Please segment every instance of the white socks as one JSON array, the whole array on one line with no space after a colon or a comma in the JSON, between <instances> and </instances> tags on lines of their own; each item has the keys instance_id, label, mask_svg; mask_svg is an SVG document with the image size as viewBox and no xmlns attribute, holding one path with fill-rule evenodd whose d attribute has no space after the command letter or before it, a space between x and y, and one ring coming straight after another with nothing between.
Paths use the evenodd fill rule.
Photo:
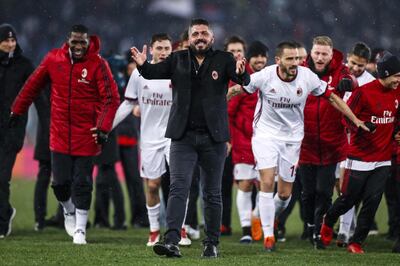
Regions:
<instances>
[{"instance_id":1,"label":"white socks","mask_svg":"<svg viewBox=\"0 0 400 266\"><path fill-rule=\"evenodd\" d=\"M86 232L86 228L88 217L88 210L76 209L75 213L76 217L76 222L75 231L80 230L81 230L84 232Z\"/></svg>"},{"instance_id":2,"label":"white socks","mask_svg":"<svg viewBox=\"0 0 400 266\"><path fill-rule=\"evenodd\" d=\"M252 205L251 197L252 193L251 191L249 192L245 192L239 189L238 188L236 200L239 217L240 221L241 227L250 227L251 225Z\"/></svg>"},{"instance_id":3,"label":"white socks","mask_svg":"<svg viewBox=\"0 0 400 266\"><path fill-rule=\"evenodd\" d=\"M291 199L291 194L288 199L284 200L281 199L278 195L278 193L276 193L274 198L275 208L275 217L277 217L286 209L289 204Z\"/></svg>"},{"instance_id":4,"label":"white socks","mask_svg":"<svg viewBox=\"0 0 400 266\"><path fill-rule=\"evenodd\" d=\"M264 238L274 236L274 231L275 209L275 205L274 201L273 194L272 192L264 192L260 191L259 194L259 209L262 226L263 231L264 235Z\"/></svg>"},{"instance_id":5,"label":"white socks","mask_svg":"<svg viewBox=\"0 0 400 266\"><path fill-rule=\"evenodd\" d=\"M71 214L75 213L75 205L73 203L71 198L70 197L67 201L63 201L59 203L63 206L64 212L64 213Z\"/></svg>"},{"instance_id":6,"label":"white socks","mask_svg":"<svg viewBox=\"0 0 400 266\"><path fill-rule=\"evenodd\" d=\"M349 240L351 225L352 225L355 213L355 208L353 205L353 207L340 217L340 223L339 234L344 234Z\"/></svg>"},{"instance_id":7,"label":"white socks","mask_svg":"<svg viewBox=\"0 0 400 266\"><path fill-rule=\"evenodd\" d=\"M255 202L255 206L252 212L252 214L253 216L258 218L260 217L259 208L259 192L257 192L256 200Z\"/></svg>"},{"instance_id":8,"label":"white socks","mask_svg":"<svg viewBox=\"0 0 400 266\"><path fill-rule=\"evenodd\" d=\"M150 227L150 232L155 232L160 230L160 220L159 222L160 214L160 203L159 203L154 206L151 207L147 205L146 206L148 212L148 216Z\"/></svg>"}]
</instances>

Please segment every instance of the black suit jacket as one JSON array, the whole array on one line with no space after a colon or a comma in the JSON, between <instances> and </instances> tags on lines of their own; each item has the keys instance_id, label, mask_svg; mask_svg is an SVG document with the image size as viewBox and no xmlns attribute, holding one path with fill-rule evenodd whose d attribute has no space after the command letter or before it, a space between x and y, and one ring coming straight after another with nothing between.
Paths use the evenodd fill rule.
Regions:
<instances>
[{"instance_id":1,"label":"black suit jacket","mask_svg":"<svg viewBox=\"0 0 400 266\"><path fill-rule=\"evenodd\" d=\"M246 72L239 77L236 73L236 62L231 53L216 50L216 51L211 50L207 54L210 58L204 61L201 87L204 97L202 101L205 118L209 132L214 141L219 142L224 142L229 140L229 133L226 95L229 81L231 80L239 84L247 85L250 81L250 75ZM190 50L185 50L172 53L166 60L157 64L144 63L138 70L145 79L171 79L173 94L173 102L170 113L165 136L174 140L181 139L184 135L187 125L191 100L191 70L192 66L191 59L195 60L194 56Z\"/></svg>"}]
</instances>

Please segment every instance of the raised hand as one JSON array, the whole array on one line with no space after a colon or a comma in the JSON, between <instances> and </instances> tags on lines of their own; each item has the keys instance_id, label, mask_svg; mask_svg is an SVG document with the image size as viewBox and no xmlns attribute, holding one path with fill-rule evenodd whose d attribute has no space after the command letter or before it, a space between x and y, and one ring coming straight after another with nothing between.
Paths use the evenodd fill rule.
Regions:
<instances>
[{"instance_id":1,"label":"raised hand","mask_svg":"<svg viewBox=\"0 0 400 266\"><path fill-rule=\"evenodd\" d=\"M145 45L144 44L143 49L141 53L136 47L132 47L131 50L132 58L136 63L137 65L142 66L145 62L147 59L147 45Z\"/></svg>"},{"instance_id":2,"label":"raised hand","mask_svg":"<svg viewBox=\"0 0 400 266\"><path fill-rule=\"evenodd\" d=\"M239 75L243 74L245 71L245 69L246 59L244 58L241 59L236 61L236 74Z\"/></svg>"}]
</instances>

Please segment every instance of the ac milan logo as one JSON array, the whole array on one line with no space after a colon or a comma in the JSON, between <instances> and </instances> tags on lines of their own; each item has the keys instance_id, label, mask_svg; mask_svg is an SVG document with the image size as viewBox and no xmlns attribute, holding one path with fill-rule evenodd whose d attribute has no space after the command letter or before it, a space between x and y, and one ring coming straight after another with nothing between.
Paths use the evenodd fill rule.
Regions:
<instances>
[{"instance_id":1,"label":"ac milan logo","mask_svg":"<svg viewBox=\"0 0 400 266\"><path fill-rule=\"evenodd\" d=\"M82 68L82 73L81 74L82 78L86 78L87 76L87 70L85 67L83 70Z\"/></svg>"},{"instance_id":2,"label":"ac milan logo","mask_svg":"<svg viewBox=\"0 0 400 266\"><path fill-rule=\"evenodd\" d=\"M215 80L219 79L218 78L218 72L214 70L212 73L212 78Z\"/></svg>"},{"instance_id":3,"label":"ac milan logo","mask_svg":"<svg viewBox=\"0 0 400 266\"><path fill-rule=\"evenodd\" d=\"M298 88L296 92L297 96L300 97L302 96L303 92L302 88Z\"/></svg>"},{"instance_id":4,"label":"ac milan logo","mask_svg":"<svg viewBox=\"0 0 400 266\"><path fill-rule=\"evenodd\" d=\"M395 108L398 109L398 105L399 105L397 98L395 101Z\"/></svg>"}]
</instances>

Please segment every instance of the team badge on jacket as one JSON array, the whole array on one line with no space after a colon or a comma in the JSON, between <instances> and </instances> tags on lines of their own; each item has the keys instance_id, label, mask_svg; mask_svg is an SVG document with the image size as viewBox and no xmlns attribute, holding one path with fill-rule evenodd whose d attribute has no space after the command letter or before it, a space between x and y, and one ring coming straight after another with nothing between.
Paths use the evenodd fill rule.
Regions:
<instances>
[{"instance_id":1,"label":"team badge on jacket","mask_svg":"<svg viewBox=\"0 0 400 266\"><path fill-rule=\"evenodd\" d=\"M87 76L88 72L86 68L83 68L81 73L81 77L83 78L79 79L78 78L78 82L87 84L91 83L89 81L85 79Z\"/></svg>"},{"instance_id":2,"label":"team badge on jacket","mask_svg":"<svg viewBox=\"0 0 400 266\"><path fill-rule=\"evenodd\" d=\"M214 70L212 73L212 78L215 80L219 79L218 78L218 72Z\"/></svg>"}]
</instances>

